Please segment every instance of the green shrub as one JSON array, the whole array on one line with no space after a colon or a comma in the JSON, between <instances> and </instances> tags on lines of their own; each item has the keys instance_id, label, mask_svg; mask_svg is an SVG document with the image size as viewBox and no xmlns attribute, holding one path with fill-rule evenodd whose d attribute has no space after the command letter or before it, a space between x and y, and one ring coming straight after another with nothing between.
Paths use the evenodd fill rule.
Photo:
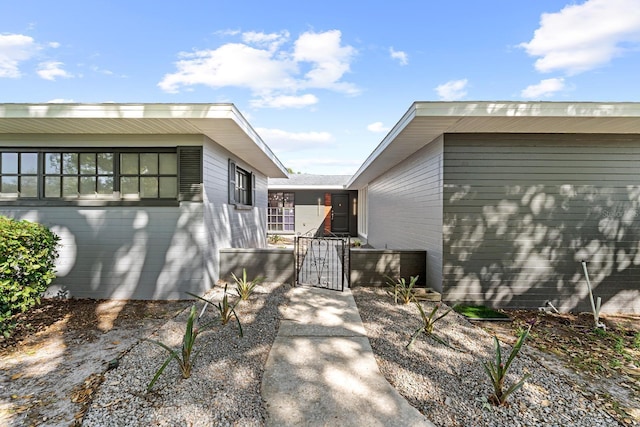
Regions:
<instances>
[{"instance_id":1,"label":"green shrub","mask_svg":"<svg viewBox=\"0 0 640 427\"><path fill-rule=\"evenodd\" d=\"M40 298L55 277L54 264L58 254L57 250L59 237L43 225L24 220L20 221L0 216L0 333L7 337L15 325L11 322L11 318L18 313L23 312L40 303Z\"/></svg>"}]
</instances>

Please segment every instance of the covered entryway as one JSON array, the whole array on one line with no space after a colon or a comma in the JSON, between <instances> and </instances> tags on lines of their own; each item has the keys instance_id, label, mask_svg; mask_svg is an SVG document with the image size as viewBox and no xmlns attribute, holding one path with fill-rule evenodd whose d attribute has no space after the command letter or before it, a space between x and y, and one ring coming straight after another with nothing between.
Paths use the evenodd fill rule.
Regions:
<instances>
[{"instance_id":1,"label":"covered entryway","mask_svg":"<svg viewBox=\"0 0 640 427\"><path fill-rule=\"evenodd\" d=\"M345 239L337 237L305 237L301 236L296 238L295 243L296 285L302 284L334 290L343 291L345 283L347 280L345 273L345 261L347 256L346 252L348 248Z\"/></svg>"}]
</instances>

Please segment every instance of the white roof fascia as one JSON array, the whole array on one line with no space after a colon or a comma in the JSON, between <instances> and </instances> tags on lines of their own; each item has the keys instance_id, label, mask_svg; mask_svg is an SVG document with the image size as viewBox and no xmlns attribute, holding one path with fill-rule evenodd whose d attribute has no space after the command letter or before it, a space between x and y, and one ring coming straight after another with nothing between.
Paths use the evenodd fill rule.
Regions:
<instances>
[{"instance_id":1,"label":"white roof fascia","mask_svg":"<svg viewBox=\"0 0 640 427\"><path fill-rule=\"evenodd\" d=\"M202 104L198 103L184 104L110 104L66 104L51 103L47 104L0 104L0 134L204 134L257 170L269 177L280 178L288 178L287 170L280 161L233 104Z\"/></svg>"},{"instance_id":2,"label":"white roof fascia","mask_svg":"<svg viewBox=\"0 0 640 427\"><path fill-rule=\"evenodd\" d=\"M268 190L346 190L346 185L289 185L279 184L277 185L268 185Z\"/></svg>"},{"instance_id":3,"label":"white roof fascia","mask_svg":"<svg viewBox=\"0 0 640 427\"><path fill-rule=\"evenodd\" d=\"M345 186L349 189L359 189L386 171L445 133L583 133L640 134L640 103L555 102L479 101L481 102L415 102L365 161Z\"/></svg>"}]
</instances>

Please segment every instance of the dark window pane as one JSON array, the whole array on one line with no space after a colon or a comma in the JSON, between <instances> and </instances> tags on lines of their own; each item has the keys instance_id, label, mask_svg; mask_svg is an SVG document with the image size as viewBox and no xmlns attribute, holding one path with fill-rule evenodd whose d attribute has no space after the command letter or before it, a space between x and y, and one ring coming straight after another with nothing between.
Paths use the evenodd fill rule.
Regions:
<instances>
[{"instance_id":1,"label":"dark window pane","mask_svg":"<svg viewBox=\"0 0 640 427\"><path fill-rule=\"evenodd\" d=\"M8 153L6 152L2 154L1 160L2 166L1 172L4 174L18 174L18 153Z\"/></svg>"},{"instance_id":2,"label":"dark window pane","mask_svg":"<svg viewBox=\"0 0 640 427\"><path fill-rule=\"evenodd\" d=\"M37 174L37 163L38 157L37 153L21 153L21 164L20 166L21 170L20 174Z\"/></svg>"}]
</instances>

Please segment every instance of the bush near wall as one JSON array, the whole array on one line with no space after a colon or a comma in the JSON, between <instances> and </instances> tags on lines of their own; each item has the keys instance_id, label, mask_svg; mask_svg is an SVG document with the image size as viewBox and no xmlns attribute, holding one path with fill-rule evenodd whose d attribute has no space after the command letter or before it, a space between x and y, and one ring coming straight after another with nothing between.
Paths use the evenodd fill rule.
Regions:
<instances>
[{"instance_id":1,"label":"bush near wall","mask_svg":"<svg viewBox=\"0 0 640 427\"><path fill-rule=\"evenodd\" d=\"M58 256L58 247L59 237L45 226L24 220L20 221L0 216L0 334L8 336L13 328L11 318L19 312L23 312L40 303L40 298L55 277L54 268L55 261Z\"/></svg>"}]
</instances>

